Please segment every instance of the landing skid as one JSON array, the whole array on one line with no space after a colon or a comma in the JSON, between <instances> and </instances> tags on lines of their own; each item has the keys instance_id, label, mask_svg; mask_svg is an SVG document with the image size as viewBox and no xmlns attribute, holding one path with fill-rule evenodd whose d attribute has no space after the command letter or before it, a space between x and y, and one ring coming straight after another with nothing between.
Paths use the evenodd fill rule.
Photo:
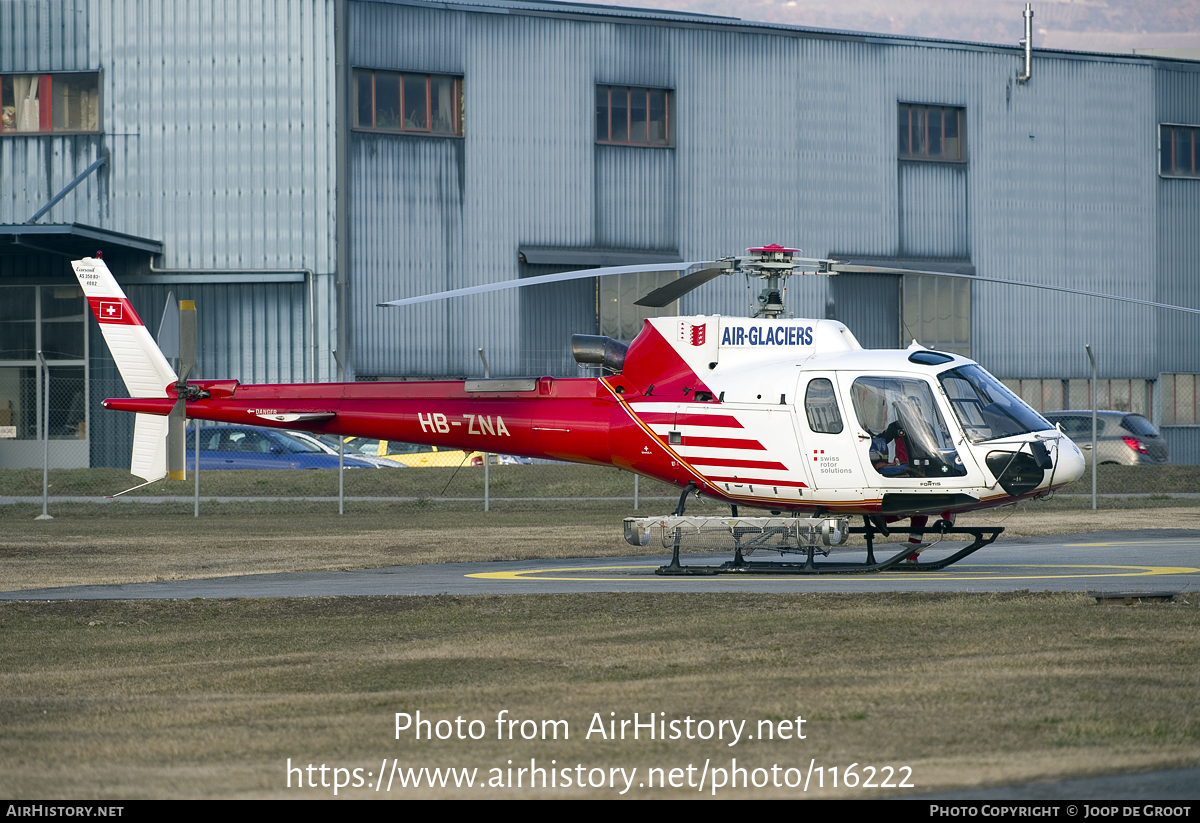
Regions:
<instances>
[{"instance_id":1,"label":"landing skid","mask_svg":"<svg viewBox=\"0 0 1200 823\"><path fill-rule=\"evenodd\" d=\"M913 545L904 544L902 550L882 561L876 561L874 553L874 536L887 532L872 525L847 529L850 534L865 534L867 545L867 559L862 563L830 561L816 562L815 557L819 549L815 543L808 545L805 562L776 562L748 561L743 558L740 547L736 549L734 559L719 565L682 565L679 558L682 529L675 529L671 562L655 570L655 574L666 576L708 576L722 574L770 574L799 575L860 574L893 570L907 572L924 572L940 570L953 564L995 541L1004 527L965 528L949 527L909 527L904 529L906 534L966 535L974 538L972 543L946 558L935 561L906 562L908 557L914 553Z\"/></svg>"}]
</instances>

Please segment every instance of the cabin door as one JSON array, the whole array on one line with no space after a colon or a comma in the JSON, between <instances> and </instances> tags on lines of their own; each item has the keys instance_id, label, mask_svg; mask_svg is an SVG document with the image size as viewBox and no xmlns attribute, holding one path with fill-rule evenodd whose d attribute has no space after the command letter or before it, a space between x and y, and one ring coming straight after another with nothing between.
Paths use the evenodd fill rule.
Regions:
<instances>
[{"instance_id":1,"label":"cabin door","mask_svg":"<svg viewBox=\"0 0 1200 823\"><path fill-rule=\"evenodd\" d=\"M801 434L801 453L816 488L857 488L863 485L862 467L856 452L856 428L847 414L835 373L803 372L798 386L797 421Z\"/></svg>"}]
</instances>

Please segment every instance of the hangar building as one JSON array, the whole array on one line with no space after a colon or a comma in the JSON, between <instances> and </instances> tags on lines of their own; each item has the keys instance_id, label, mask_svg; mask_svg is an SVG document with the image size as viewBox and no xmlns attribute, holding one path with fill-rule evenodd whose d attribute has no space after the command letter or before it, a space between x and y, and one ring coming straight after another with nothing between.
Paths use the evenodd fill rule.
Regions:
<instances>
[{"instance_id":1,"label":"hangar building","mask_svg":"<svg viewBox=\"0 0 1200 823\"><path fill-rule=\"evenodd\" d=\"M522 0L271 0L214 4L150 0L13 0L0 8L0 466L38 465L40 350L60 391L49 412L55 466L127 465L131 420L101 411L98 401L124 392L71 276L68 260L100 249L150 329L157 330L168 293L198 302L202 348L198 376L267 382L479 376L483 347L494 375L579 374L567 348L573 331L631 338L642 318L631 302L668 275L650 274L507 291L402 309L377 309L378 301L595 265L713 259L769 242L801 247L804 253L1105 292L1150 301L1200 307L1200 63L1181 59L1036 50L1027 81L1021 48L791 27L695 14ZM1044 411L1090 405L1085 342L1098 354L1100 406L1138 410L1164 429L1177 462L1200 462L1200 319L1193 315L1024 288L923 276L870 274L793 280L786 300L796 315L842 319L866 346L896 347L911 340L969 354ZM665 312L745 314L754 297L743 280L720 278Z\"/></svg>"}]
</instances>

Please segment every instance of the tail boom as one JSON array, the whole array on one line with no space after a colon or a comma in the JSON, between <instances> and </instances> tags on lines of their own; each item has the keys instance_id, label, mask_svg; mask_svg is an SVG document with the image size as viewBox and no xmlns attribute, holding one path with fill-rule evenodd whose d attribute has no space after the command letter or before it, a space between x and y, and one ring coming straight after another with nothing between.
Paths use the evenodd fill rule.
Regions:
<instances>
[{"instance_id":1,"label":"tail boom","mask_svg":"<svg viewBox=\"0 0 1200 823\"><path fill-rule=\"evenodd\" d=\"M606 465L613 464L608 437L617 405L595 379L541 380L528 392L480 393L467 391L463 381L389 383L228 385L233 381L197 381L188 383L203 399L187 400L186 416L191 419L369 437L412 443ZM166 416L175 403L175 386L167 386L167 398L126 398L104 400L105 408Z\"/></svg>"}]
</instances>

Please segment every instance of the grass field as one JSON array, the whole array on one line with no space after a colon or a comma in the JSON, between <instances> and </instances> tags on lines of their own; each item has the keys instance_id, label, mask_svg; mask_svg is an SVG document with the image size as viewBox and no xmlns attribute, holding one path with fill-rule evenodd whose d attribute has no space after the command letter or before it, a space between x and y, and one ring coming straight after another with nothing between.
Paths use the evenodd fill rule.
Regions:
<instances>
[{"instance_id":1,"label":"grass field","mask_svg":"<svg viewBox=\"0 0 1200 823\"><path fill-rule=\"evenodd\" d=\"M0 561L2 590L224 576L241 574L369 568L427 563L643 555L664 556L664 549L653 545L639 549L623 541L621 519L634 513L628 504L599 504L574 510L515 508L487 512L446 504L414 510L381 506L366 512L350 512L343 517L299 508L280 514L271 504L221 504L222 513L193 518L190 506L76 504L59 506L54 521L34 521L40 506L0 506ZM1148 501L1140 498L1094 512L1078 501L1031 502L1012 508L972 513L959 519L961 525L1004 526L1002 541L1020 536L1131 529L1200 528L1200 505L1180 506L1178 500ZM907 535L895 531L893 540L905 540ZM1146 507L1147 502L1161 502L1163 507Z\"/></svg>"},{"instance_id":2,"label":"grass field","mask_svg":"<svg viewBox=\"0 0 1200 823\"><path fill-rule=\"evenodd\" d=\"M590 770L639 769L627 796L700 797L685 768L741 766L763 788L718 788L717 797L866 797L1196 765L1200 759L1200 603L1192 593L1173 604L1104 608L1079 595L1019 593L1004 595L740 595L612 594L413 598L334 598L165 602L0 603L0 795L16 798L332 797L332 786L288 790L287 763L378 771L385 760L391 766L476 768L483 780L531 765ZM41 506L0 505L0 568L5 590L61 585L469 560L627 555L636 552L621 539L620 518L632 513L629 501L594 501L587 506L533 501L484 514L470 501L403 506L357 502L340 518L323 504L215 503L194 519L189 504L57 504L52 521L33 521ZM1200 529L1200 506L1163 493L1160 498L1106 498L1099 513L1075 497L968 515L969 523L1006 526L1006 536L1168 527ZM631 720L634 712L675 720L746 721L745 733L804 716L805 740L725 740L613 741L585 735L594 718ZM396 740L395 713L419 711L426 720L485 720L480 740ZM495 718L504 709L512 719L568 720L570 740L496 740ZM339 796L525 796L528 776L520 789L393 788L386 794L350 785ZM867 769L910 767L912 788L862 788L843 785L852 764L851 779L867 780ZM801 772L753 772L753 768L823 768L824 789L773 787ZM639 788L652 768L680 770L680 788ZM619 788L536 789L537 796L618 797Z\"/></svg>"},{"instance_id":3,"label":"grass field","mask_svg":"<svg viewBox=\"0 0 1200 823\"><path fill-rule=\"evenodd\" d=\"M548 498L567 508L573 499L633 499L633 474L605 467L560 464L490 466L490 495L496 498ZM361 469L344 472L346 496L388 500L394 505L425 506L435 499L477 500L483 497L484 471L479 467L464 466L459 468ZM277 471L212 471L201 471L201 497L274 497L278 498L335 497L338 492L337 470ZM1105 465L1098 469L1098 493L1107 495L1200 493L1200 466L1125 467ZM119 469L56 469L49 473L51 496L103 498L144 482ZM43 474L41 469L0 469L0 496L41 498ZM184 482L159 481L128 493L133 498L168 496L193 497L194 482L191 476ZM647 497L677 498L678 488L642 477L639 493ZM1066 489L1073 495L1091 494L1090 473Z\"/></svg>"},{"instance_id":4,"label":"grass field","mask_svg":"<svg viewBox=\"0 0 1200 823\"><path fill-rule=\"evenodd\" d=\"M287 762L379 772L381 766L475 769L476 781L508 777L508 767L581 768L592 780L614 768L637 769L628 797L710 797L717 777L716 797L867 797L1194 765L1200 752L1200 602L1192 595L1174 604L1107 608L1079 595L1017 594L1004 595L589 595L149 602L4 603L0 608L0 795L17 798L248 797L333 797L330 787L287 787ZM685 723L732 721L755 739L687 740L606 740L595 732L594 720L632 720L633 712ZM617 797L623 787L529 790L527 775L522 789L412 788L377 794L364 786L342 788L338 796ZM479 719L480 740L416 740L410 730L395 736L397 711L431 720ZM567 720L569 739L498 740L495 721L501 710L523 721ZM843 787L851 764L858 780L908 766L913 789ZM733 769L733 759L760 788L728 788L712 770L700 791L700 767ZM795 782L812 764L824 768L824 789L774 787L773 780ZM641 788L652 768L679 769L679 788ZM758 739L769 720L778 738ZM841 788L833 789L830 767L837 767Z\"/></svg>"}]
</instances>

